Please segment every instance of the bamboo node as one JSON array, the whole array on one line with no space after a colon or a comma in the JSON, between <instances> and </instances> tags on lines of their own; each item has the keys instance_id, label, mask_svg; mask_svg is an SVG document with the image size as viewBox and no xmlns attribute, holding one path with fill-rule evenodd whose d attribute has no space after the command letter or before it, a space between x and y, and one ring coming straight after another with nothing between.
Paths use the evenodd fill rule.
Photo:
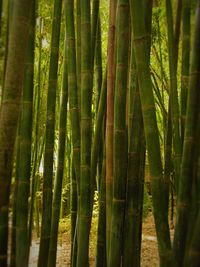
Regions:
<instances>
[{"instance_id":1,"label":"bamboo node","mask_svg":"<svg viewBox=\"0 0 200 267\"><path fill-rule=\"evenodd\" d=\"M191 136L187 137L185 137L184 140L185 145L186 144L190 144L195 143L195 141L193 137Z\"/></svg>"},{"instance_id":2,"label":"bamboo node","mask_svg":"<svg viewBox=\"0 0 200 267\"><path fill-rule=\"evenodd\" d=\"M79 152L80 151L80 147L78 146L79 147L74 147L73 150L73 152Z\"/></svg>"},{"instance_id":3,"label":"bamboo node","mask_svg":"<svg viewBox=\"0 0 200 267\"><path fill-rule=\"evenodd\" d=\"M193 257L199 257L200 253L200 251L198 250L192 249L194 250L190 250L189 255Z\"/></svg>"},{"instance_id":4,"label":"bamboo node","mask_svg":"<svg viewBox=\"0 0 200 267\"><path fill-rule=\"evenodd\" d=\"M142 110L143 112L151 110L154 110L155 108L155 106L153 105L145 105L147 106L142 106Z\"/></svg>"},{"instance_id":5,"label":"bamboo node","mask_svg":"<svg viewBox=\"0 0 200 267\"><path fill-rule=\"evenodd\" d=\"M125 203L125 199L121 199L113 198L113 200L111 201L121 203Z\"/></svg>"},{"instance_id":6,"label":"bamboo node","mask_svg":"<svg viewBox=\"0 0 200 267\"><path fill-rule=\"evenodd\" d=\"M22 184L29 185L29 181L24 180L20 180L19 178L18 183L18 185Z\"/></svg>"},{"instance_id":7,"label":"bamboo node","mask_svg":"<svg viewBox=\"0 0 200 267\"><path fill-rule=\"evenodd\" d=\"M146 40L148 37L149 36L145 34L145 35L138 36L133 38L133 41L135 42L139 41L137 42L142 42Z\"/></svg>"},{"instance_id":8,"label":"bamboo node","mask_svg":"<svg viewBox=\"0 0 200 267\"><path fill-rule=\"evenodd\" d=\"M90 170L90 169L89 165L87 165L81 164L80 167L81 169Z\"/></svg>"},{"instance_id":9,"label":"bamboo node","mask_svg":"<svg viewBox=\"0 0 200 267\"><path fill-rule=\"evenodd\" d=\"M187 209L191 206L187 203L185 202L180 202L179 204L178 202L178 209Z\"/></svg>"},{"instance_id":10,"label":"bamboo node","mask_svg":"<svg viewBox=\"0 0 200 267\"><path fill-rule=\"evenodd\" d=\"M0 260L7 259L7 255L0 255Z\"/></svg>"}]
</instances>

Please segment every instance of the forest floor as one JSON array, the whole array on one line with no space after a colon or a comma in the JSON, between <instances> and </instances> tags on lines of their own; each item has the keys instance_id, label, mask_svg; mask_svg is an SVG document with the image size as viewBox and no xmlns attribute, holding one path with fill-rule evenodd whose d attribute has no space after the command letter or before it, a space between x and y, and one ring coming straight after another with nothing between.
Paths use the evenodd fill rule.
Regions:
<instances>
[{"instance_id":1,"label":"forest floor","mask_svg":"<svg viewBox=\"0 0 200 267\"><path fill-rule=\"evenodd\" d=\"M151 211L145 219L143 223L142 246L141 267L155 267L159 266L158 252L157 247L157 243L154 222L153 217ZM70 228L69 223L70 225L70 219L66 219L61 222L60 227L60 231L58 243L57 267L71 266L70 265L69 261L70 257ZM97 216L93 220L91 233L90 252L90 266L93 267L95 262L96 237L97 223ZM37 267L37 261L39 246L39 239L33 236L33 240L31 248L29 267Z\"/></svg>"}]
</instances>

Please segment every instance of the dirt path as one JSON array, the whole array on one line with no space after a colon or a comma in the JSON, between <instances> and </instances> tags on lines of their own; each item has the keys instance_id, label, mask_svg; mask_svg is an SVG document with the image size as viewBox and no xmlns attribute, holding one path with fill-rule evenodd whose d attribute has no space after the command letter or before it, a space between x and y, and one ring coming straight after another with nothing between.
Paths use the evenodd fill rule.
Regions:
<instances>
[{"instance_id":1,"label":"dirt path","mask_svg":"<svg viewBox=\"0 0 200 267\"><path fill-rule=\"evenodd\" d=\"M158 267L159 265L159 259L158 255L157 242L153 217L154 216L150 215L144 220L143 227L142 243L141 258L141 266L144 267Z\"/></svg>"},{"instance_id":2,"label":"dirt path","mask_svg":"<svg viewBox=\"0 0 200 267\"><path fill-rule=\"evenodd\" d=\"M57 257L57 262L56 266L60 267L69 266L70 266L69 262L70 256L70 243L65 242L62 244L58 244ZM37 241L33 241L32 244L30 251L29 263L29 267L37 267L37 263L39 250L39 240L35 240ZM67 238L66 236L65 239Z\"/></svg>"},{"instance_id":3,"label":"dirt path","mask_svg":"<svg viewBox=\"0 0 200 267\"><path fill-rule=\"evenodd\" d=\"M156 240L154 223L152 215L149 215L144 221L143 226L142 245L142 249L141 266L144 267L158 267L159 265L157 245L157 240ZM69 263L70 255L70 236L69 231L65 232L61 232L58 244L58 249L57 262L56 266L61 267L70 266L70 261ZM37 262L39 247L39 240L35 239L32 243L31 249L30 252L30 256L29 267L37 267ZM95 248L93 243L92 245L90 259L90 266L93 267L94 265L94 260Z\"/></svg>"}]
</instances>

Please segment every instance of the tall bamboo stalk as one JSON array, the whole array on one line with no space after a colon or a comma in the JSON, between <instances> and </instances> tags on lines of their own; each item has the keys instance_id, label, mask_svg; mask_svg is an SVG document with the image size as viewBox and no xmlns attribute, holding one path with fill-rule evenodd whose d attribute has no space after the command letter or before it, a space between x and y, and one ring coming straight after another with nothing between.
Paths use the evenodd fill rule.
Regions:
<instances>
[{"instance_id":1,"label":"tall bamboo stalk","mask_svg":"<svg viewBox=\"0 0 200 267\"><path fill-rule=\"evenodd\" d=\"M35 195L37 186L37 174L43 153L44 139L41 143L38 137L39 137L39 120L42 94L41 91L41 73L42 73L41 69L42 47L42 18L40 18L39 21L39 38L38 53L39 55L37 67L37 86L34 87L33 114L34 118L33 119L33 131L32 135L34 147L34 153L32 153L32 162L31 185L31 201L29 215L29 242L31 245L32 239L32 229L34 218L33 216L34 212ZM38 11L38 6L37 8L37 13Z\"/></svg>"},{"instance_id":2,"label":"tall bamboo stalk","mask_svg":"<svg viewBox=\"0 0 200 267\"><path fill-rule=\"evenodd\" d=\"M60 214L61 201L62 191L62 185L64 173L65 154L66 132L66 126L67 112L68 90L68 82L67 75L68 77L67 66L67 44L65 44L64 66L63 67L62 89L61 94L60 114L59 125L59 135L58 158L58 163L57 165L55 181L53 198L52 219L51 235L49 255L48 262L48 267L52 267L56 266L57 241L58 237L58 230Z\"/></svg>"},{"instance_id":3,"label":"tall bamboo stalk","mask_svg":"<svg viewBox=\"0 0 200 267\"><path fill-rule=\"evenodd\" d=\"M74 163L72 159L72 163L71 182L71 202L70 200L71 208L71 265L69 266L76 266L77 252L77 214L78 206L77 187L77 182L75 172Z\"/></svg>"},{"instance_id":4,"label":"tall bamboo stalk","mask_svg":"<svg viewBox=\"0 0 200 267\"><path fill-rule=\"evenodd\" d=\"M140 172L141 162L140 162L142 142L141 133L142 135L142 118L140 98L136 72L135 57L133 49L131 51L131 59L129 75L129 111L128 118L129 116L128 133L128 165L127 170L126 193L126 197L125 218L124 227L123 262L123 266L140 266L140 256L141 236L140 238L141 230L141 205L143 202L141 191L142 192L143 185L140 180Z\"/></svg>"},{"instance_id":5,"label":"tall bamboo stalk","mask_svg":"<svg viewBox=\"0 0 200 267\"><path fill-rule=\"evenodd\" d=\"M89 237L91 218L91 151L91 118L91 105L92 95L91 72L91 33L90 10L90 0L81 1L81 135L81 152L80 175L80 198L78 214L78 240L77 263L77 267L83 266L86 267L89 265Z\"/></svg>"},{"instance_id":6,"label":"tall bamboo stalk","mask_svg":"<svg viewBox=\"0 0 200 267\"><path fill-rule=\"evenodd\" d=\"M6 65L7 65L8 49L9 37L10 33L11 25L13 14L13 0L10 0L7 5L6 12L6 29L5 44L4 61L3 66L2 83L1 101L0 103L1 103L3 98L4 92L5 81Z\"/></svg>"},{"instance_id":7,"label":"tall bamboo stalk","mask_svg":"<svg viewBox=\"0 0 200 267\"><path fill-rule=\"evenodd\" d=\"M148 158L150 167L153 202L153 210L157 235L160 261L160 266L170 266L172 263L172 257L170 237L169 232L167 205L165 187L163 181L162 166L158 130L155 111L155 107L148 61L148 57L147 38L145 30L144 17L142 2L138 0L130 0L131 10L132 28L134 39L134 47L138 77L142 107L145 135L148 154Z\"/></svg>"},{"instance_id":8,"label":"tall bamboo stalk","mask_svg":"<svg viewBox=\"0 0 200 267\"><path fill-rule=\"evenodd\" d=\"M28 37L30 13L32 2L33 1L17 0L14 7L13 12L12 21L14 26L11 28L8 46L8 54L6 58L5 80L4 81L3 98L1 103L0 116L0 217L2 218L7 217L6 221L5 230L1 227L1 232L6 230L8 226L8 219L9 197L11 180L13 157L14 148L19 115L23 80L25 63L27 44L28 46ZM0 264L3 266L7 266L7 242L0 243L5 253L2 255L2 249L1 250ZM6 239L8 238L6 233Z\"/></svg>"},{"instance_id":9,"label":"tall bamboo stalk","mask_svg":"<svg viewBox=\"0 0 200 267\"><path fill-rule=\"evenodd\" d=\"M183 0L182 21L182 58L181 79L181 127L181 132L182 142L184 138L185 121L186 113L187 100L187 96L189 80L189 73L190 53L190 17L191 1L187 0Z\"/></svg>"},{"instance_id":10,"label":"tall bamboo stalk","mask_svg":"<svg viewBox=\"0 0 200 267\"><path fill-rule=\"evenodd\" d=\"M177 193L178 191L178 182L180 174L180 167L182 151L182 145L180 135L180 123L179 104L178 100L177 83L177 60L178 52L174 49L179 46L175 45L175 36L173 28L173 16L172 9L171 0L166 0L166 13L167 21L168 43L169 64L170 78L170 87L171 115L173 134L173 141L174 155L175 177L175 182Z\"/></svg>"},{"instance_id":11,"label":"tall bamboo stalk","mask_svg":"<svg viewBox=\"0 0 200 267\"><path fill-rule=\"evenodd\" d=\"M121 265L122 248L123 232L123 228L125 204L125 194L127 167L127 140L126 117L126 104L128 73L129 30L129 0L118 0L117 10L116 33L116 74L115 87L114 110L114 148L113 152L114 167L113 188L112 211L109 258L109 267L116 267Z\"/></svg>"},{"instance_id":12,"label":"tall bamboo stalk","mask_svg":"<svg viewBox=\"0 0 200 267\"><path fill-rule=\"evenodd\" d=\"M72 132L73 155L76 178L77 180L78 192L79 194L80 174L80 128L79 119L78 96L77 78L76 61L76 53L75 40L74 17L74 0L65 0L65 6L66 28L66 32L67 40L66 38L67 46L68 71L68 73L69 107L70 117Z\"/></svg>"},{"instance_id":13,"label":"tall bamboo stalk","mask_svg":"<svg viewBox=\"0 0 200 267\"><path fill-rule=\"evenodd\" d=\"M28 219L28 201L30 190L31 163L32 125L32 112L33 98L33 94L34 64L34 56L35 34L35 1L33 1L32 8L30 24L29 37L27 53L27 57L25 65L25 72L23 92L22 106L20 122L19 127L20 136L19 143L19 157L17 166L18 170L18 180L17 199L16 226L16 266L26 267L28 263L29 251Z\"/></svg>"},{"instance_id":14,"label":"tall bamboo stalk","mask_svg":"<svg viewBox=\"0 0 200 267\"><path fill-rule=\"evenodd\" d=\"M180 178L178 195L177 204L177 211L175 232L174 239L174 250L176 262L176 266L182 266L186 247L186 240L190 219L189 215L191 206L192 183L191 179L193 176L193 162L194 158L195 136L195 130L197 126L197 119L196 117L198 105L199 87L199 76L198 74L200 70L200 54L198 48L200 44L200 1L198 1L196 8L196 15L195 34L193 43L191 65L190 72L189 87L187 103L187 108L185 130L184 137L183 152L181 168L181 174Z\"/></svg>"},{"instance_id":15,"label":"tall bamboo stalk","mask_svg":"<svg viewBox=\"0 0 200 267\"><path fill-rule=\"evenodd\" d=\"M15 178L13 194L13 202L12 217L11 240L11 248L10 263L10 267L16 267L16 214L17 210L16 207L17 191L18 185L17 178L18 180L16 173L15 174ZM18 143L18 141L15 142Z\"/></svg>"},{"instance_id":16,"label":"tall bamboo stalk","mask_svg":"<svg viewBox=\"0 0 200 267\"><path fill-rule=\"evenodd\" d=\"M107 86L107 68L106 70L106 74L105 74L101 90L101 94L100 97L98 111L95 126L95 131L93 139L92 149L91 156L91 174L92 186L92 190L94 190L95 186L95 181L97 170L97 166L100 149L100 141L102 133L103 119L105 115L106 100Z\"/></svg>"},{"instance_id":17,"label":"tall bamboo stalk","mask_svg":"<svg viewBox=\"0 0 200 267\"><path fill-rule=\"evenodd\" d=\"M135 267L136 266L140 266L140 256L141 236L140 238L141 230L141 212L142 210L141 205L143 201L141 197L144 195L140 193L143 192L143 185L140 180L140 170L141 164L140 159L141 155L140 150L141 152L142 132L142 120L141 107L138 89L134 101L134 111L132 119L132 123L130 126L132 129L131 133L131 137L129 145L128 158L127 182L126 203L126 209L124 231L124 239L123 262L123 266L132 266L133 263Z\"/></svg>"},{"instance_id":18,"label":"tall bamboo stalk","mask_svg":"<svg viewBox=\"0 0 200 267\"><path fill-rule=\"evenodd\" d=\"M75 172L73 177L77 180L72 182L72 192L71 192L73 199L72 229L73 229L72 233L76 236L72 236L73 242L72 246L73 250L71 261L72 266L76 266L77 244L77 231L75 231L74 214L76 215L77 210L78 206L77 207L78 199L76 201L75 198L79 196L80 192L80 113L80 84L81 79L80 74L80 65L81 67L80 58L81 54L80 47L80 30L79 26L80 22L80 3L81 2L77 1L77 11L77 18L76 25L79 30L77 34L77 55L76 53L74 17L74 0L65 0L66 31L67 40L67 47L68 69L68 82L69 104L70 119L72 131L73 158L73 167ZM76 184L77 188L74 188Z\"/></svg>"},{"instance_id":19,"label":"tall bamboo stalk","mask_svg":"<svg viewBox=\"0 0 200 267\"><path fill-rule=\"evenodd\" d=\"M2 26L1 28L2 24L2 10L3 4L2 6L3 2L4 1L0 0L0 37L1 35L1 30Z\"/></svg>"},{"instance_id":20,"label":"tall bamboo stalk","mask_svg":"<svg viewBox=\"0 0 200 267\"><path fill-rule=\"evenodd\" d=\"M55 115L55 105L57 82L58 60L59 52L59 48L60 28L61 20L62 0L54 0L54 8L52 28L51 51L50 59L49 74L48 86L47 105L46 128L46 140L44 158L44 169L43 192L43 207L42 218L41 235L39 253L38 263L38 267L47 266L48 260L47 262L48 257L50 242L51 221L52 215L52 186L53 168L54 142Z\"/></svg>"},{"instance_id":21,"label":"tall bamboo stalk","mask_svg":"<svg viewBox=\"0 0 200 267\"><path fill-rule=\"evenodd\" d=\"M182 9L183 4L183 0L177 0L176 15L175 21L174 34L174 44L175 56L175 60L178 62L179 43L181 28Z\"/></svg>"},{"instance_id":22,"label":"tall bamboo stalk","mask_svg":"<svg viewBox=\"0 0 200 267\"><path fill-rule=\"evenodd\" d=\"M97 245L95 267L106 267L106 221L106 201L105 174L106 169L105 162L105 148L104 146L104 151L102 169L100 181L99 198L99 209L98 226Z\"/></svg>"},{"instance_id":23,"label":"tall bamboo stalk","mask_svg":"<svg viewBox=\"0 0 200 267\"><path fill-rule=\"evenodd\" d=\"M108 71L107 78L107 101L106 134L106 191L106 251L107 264L108 266L109 253L110 239L111 217L112 199L112 195L113 185L112 187L113 179L113 135L114 113L114 98L115 76L115 32L116 14L117 0L110 0L109 9L109 18L108 41L108 49L107 56L108 60L107 71Z\"/></svg>"},{"instance_id":24,"label":"tall bamboo stalk","mask_svg":"<svg viewBox=\"0 0 200 267\"><path fill-rule=\"evenodd\" d=\"M101 21L99 17L98 21L98 25L97 34L95 50L95 62L94 66L95 78L94 82L95 92L95 96L96 112L98 112L98 107L100 96L101 89L102 83L102 52L101 35Z\"/></svg>"},{"instance_id":25,"label":"tall bamboo stalk","mask_svg":"<svg viewBox=\"0 0 200 267\"><path fill-rule=\"evenodd\" d=\"M200 241L200 221L200 213L198 213L198 214L195 225L193 232L191 243L189 248L188 249L186 256L185 254L184 267L188 267L192 266L196 267L200 266L199 265L200 256L199 258L200 249L200 245L199 247Z\"/></svg>"},{"instance_id":26,"label":"tall bamboo stalk","mask_svg":"<svg viewBox=\"0 0 200 267\"><path fill-rule=\"evenodd\" d=\"M76 67L77 73L77 88L78 104L79 110L80 112L81 98L81 9L80 4L81 0L76 0L76 61L77 69Z\"/></svg>"},{"instance_id":27,"label":"tall bamboo stalk","mask_svg":"<svg viewBox=\"0 0 200 267\"><path fill-rule=\"evenodd\" d=\"M3 100L2 101L0 115L0 176L0 206L1 212L7 209L9 192L10 186L10 175L12 167L12 160L14 148L15 139L17 127L20 108L20 104L25 61L26 51L28 40L28 36L29 24L30 12L32 1L28 2L24 0L17 0L14 7L13 14L13 19L12 19L14 27L11 28L6 70L5 79Z\"/></svg>"},{"instance_id":28,"label":"tall bamboo stalk","mask_svg":"<svg viewBox=\"0 0 200 267\"><path fill-rule=\"evenodd\" d=\"M99 0L93 0L92 3L92 8L91 25L91 69L93 70L95 55L95 48L96 44L97 32L99 17Z\"/></svg>"}]
</instances>

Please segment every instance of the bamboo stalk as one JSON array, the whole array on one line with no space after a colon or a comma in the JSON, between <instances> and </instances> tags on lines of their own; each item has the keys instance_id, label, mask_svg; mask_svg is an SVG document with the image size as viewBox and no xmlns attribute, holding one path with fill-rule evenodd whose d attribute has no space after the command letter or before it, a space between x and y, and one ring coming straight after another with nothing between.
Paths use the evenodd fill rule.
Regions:
<instances>
[{"instance_id":1,"label":"bamboo stalk","mask_svg":"<svg viewBox=\"0 0 200 267\"><path fill-rule=\"evenodd\" d=\"M181 78L181 127L181 133L182 141L183 143L184 136L185 122L186 112L187 100L187 96L189 80L189 74L190 54L190 14L191 2L188 0L183 0L182 21L182 57Z\"/></svg>"},{"instance_id":2,"label":"bamboo stalk","mask_svg":"<svg viewBox=\"0 0 200 267\"><path fill-rule=\"evenodd\" d=\"M104 152L102 168L101 176L100 181L99 200L99 211L98 224L97 243L97 250L96 254L95 267L104 267L108 266L106 264L106 199L105 180L106 173L105 158L105 149L104 147Z\"/></svg>"},{"instance_id":3,"label":"bamboo stalk","mask_svg":"<svg viewBox=\"0 0 200 267\"><path fill-rule=\"evenodd\" d=\"M78 87L77 77L76 60L76 53L75 40L74 17L74 5L73 0L65 0L65 12L66 24L66 28L67 40L66 38L67 46L68 69L68 79L69 101L69 106L70 118L72 130L72 135L73 153L75 172L77 181L78 191L79 195L80 179L80 127L79 120ZM79 67L77 64L77 68Z\"/></svg>"},{"instance_id":4,"label":"bamboo stalk","mask_svg":"<svg viewBox=\"0 0 200 267\"><path fill-rule=\"evenodd\" d=\"M113 189L112 208L111 227L110 240L109 263L110 267L116 267L121 265L121 260L123 245L122 241L123 239L123 228L125 204L125 194L127 167L127 140L126 117L126 102L128 74L129 29L129 4L128 0L118 0L116 20L116 52L117 56L116 61L116 74L115 87L114 110L114 143L113 158L114 164Z\"/></svg>"},{"instance_id":5,"label":"bamboo stalk","mask_svg":"<svg viewBox=\"0 0 200 267\"><path fill-rule=\"evenodd\" d=\"M107 264L108 266L109 254L110 239L111 219L112 200L113 180L113 135L114 113L114 99L115 77L115 34L116 14L117 0L110 0L109 5L109 17L108 40L108 54L107 59L108 57L107 73L108 71L107 78L107 100L106 135L106 193L106 250L106 254Z\"/></svg>"},{"instance_id":6,"label":"bamboo stalk","mask_svg":"<svg viewBox=\"0 0 200 267\"><path fill-rule=\"evenodd\" d=\"M25 65L25 73L23 93L22 106L20 122L19 127L20 136L19 141L19 157L17 166L18 170L18 181L17 200L16 227L16 266L26 267L28 263L29 252L28 225L28 200L30 192L31 161L31 154L32 132L32 125L33 117L32 112L33 98L33 94L34 64L34 56L35 34L35 1L33 1L31 15L30 25L28 46L27 53L27 57Z\"/></svg>"},{"instance_id":7,"label":"bamboo stalk","mask_svg":"<svg viewBox=\"0 0 200 267\"><path fill-rule=\"evenodd\" d=\"M198 105L199 89L198 91L199 85L200 57L199 48L200 42L200 37L199 33L200 29L200 1L198 1L196 8L196 15L195 34L192 51L192 55L190 73L189 87L187 103L187 108L185 130L184 137L183 152L181 168L181 178L179 184L179 189L177 203L177 211L175 232L174 239L174 250L176 262L176 266L182 266L186 247L186 239L190 221L190 212L192 193L192 184L191 179L193 176L193 162L194 158L195 136L195 130L197 126L197 120L196 116Z\"/></svg>"},{"instance_id":8,"label":"bamboo stalk","mask_svg":"<svg viewBox=\"0 0 200 267\"><path fill-rule=\"evenodd\" d=\"M178 193L178 187L180 172L180 167L182 151L182 145L180 135L180 123L179 104L178 100L177 83L177 59L178 53L175 49L177 45L176 43L175 45L175 40L173 26L173 22L172 9L171 0L166 0L166 11L167 21L168 43L169 64L170 78L170 92L171 110L171 115L173 134L173 141L174 155L175 177L175 186Z\"/></svg>"},{"instance_id":9,"label":"bamboo stalk","mask_svg":"<svg viewBox=\"0 0 200 267\"><path fill-rule=\"evenodd\" d=\"M91 112L92 88L91 79L91 33L90 10L90 0L81 1L81 135L81 152L80 175L80 199L78 213L78 240L77 263L77 267L83 266L86 267L89 265L89 236L91 220L91 136L92 130L91 125L92 121Z\"/></svg>"},{"instance_id":10,"label":"bamboo stalk","mask_svg":"<svg viewBox=\"0 0 200 267\"><path fill-rule=\"evenodd\" d=\"M141 1L137 0L130 0L131 12L132 28L134 39L134 47L138 77L142 107L145 135L148 154L148 158L150 167L153 202L153 210L157 235L160 261L160 266L168 266L172 265L172 257L170 237L169 232L168 217L166 196L165 187L163 181L162 166L160 149L158 128L156 119L154 99L153 96L151 80L148 62L147 37L145 31L143 7Z\"/></svg>"},{"instance_id":11,"label":"bamboo stalk","mask_svg":"<svg viewBox=\"0 0 200 267\"><path fill-rule=\"evenodd\" d=\"M20 106L22 86L24 71L26 51L28 40L29 21L30 15L30 9L32 4L32 0L28 2L24 0L17 0L14 7L12 20L15 26L11 28L7 61L4 90L3 100L2 100L0 116L0 177L0 207L1 211L7 209L11 178L10 175L12 168L12 162L15 140L17 128Z\"/></svg>"},{"instance_id":12,"label":"bamboo stalk","mask_svg":"<svg viewBox=\"0 0 200 267\"><path fill-rule=\"evenodd\" d=\"M51 221L52 215L52 187L53 167L54 143L55 121L55 106L57 83L58 61L59 52L59 48L60 28L61 20L62 0L55 0L54 3L53 19L52 28L51 50L49 72L48 88L47 103L46 128L46 138L44 158L44 169L43 192L43 207L42 218L41 235L39 251L38 263L38 267L47 266L48 262L48 258L50 242Z\"/></svg>"},{"instance_id":13,"label":"bamboo stalk","mask_svg":"<svg viewBox=\"0 0 200 267\"><path fill-rule=\"evenodd\" d=\"M61 202L62 190L62 186L64 174L65 153L66 139L66 131L67 113L68 91L68 82L67 75L68 77L67 66L67 47L65 43L65 51L64 60L63 73L61 95L60 114L59 127L59 132L58 159L54 188L53 200L52 215L52 219L51 236L49 253L48 262L48 267L52 267L56 266L57 246L58 235L58 231L60 215Z\"/></svg>"}]
</instances>

